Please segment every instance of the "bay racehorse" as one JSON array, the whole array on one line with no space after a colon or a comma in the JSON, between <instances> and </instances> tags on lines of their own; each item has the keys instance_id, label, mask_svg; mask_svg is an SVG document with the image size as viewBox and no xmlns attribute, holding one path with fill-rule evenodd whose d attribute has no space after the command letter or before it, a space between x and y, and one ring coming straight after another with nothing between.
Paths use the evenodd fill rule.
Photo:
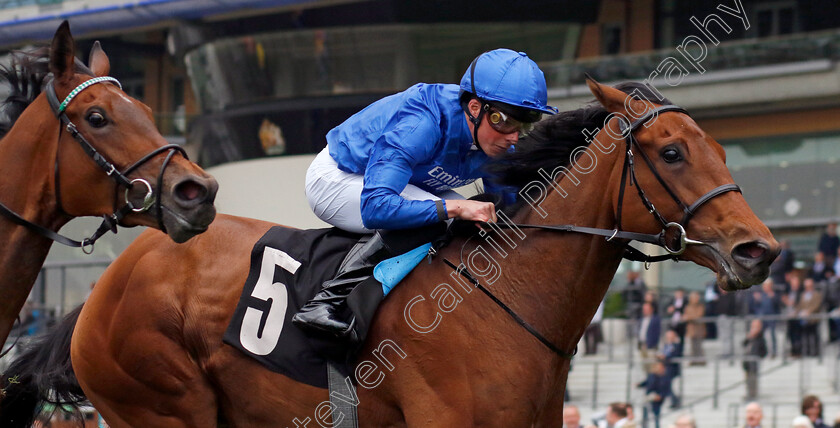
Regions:
<instances>
[{"instance_id":1,"label":"bay racehorse","mask_svg":"<svg viewBox=\"0 0 840 428\"><path fill-rule=\"evenodd\" d=\"M692 261L716 272L718 284L725 290L743 289L763 281L780 246L749 208L726 167L724 149L680 109L641 84L626 86L634 95L589 80L588 85L599 103L544 119L495 170L502 182L522 188L523 203L510 218L520 229L505 230L487 224L483 233L456 239L428 263L423 262L393 290L380 307L357 361L358 414L361 427L556 427L561 422L565 384L573 351L604 295L631 238L662 243L676 259ZM57 363L66 363L68 353L83 391L112 427L278 427L330 425L327 390L301 384L264 368L221 341L248 274L251 247L272 225L265 222L221 215L206 232L184 245L173 244L156 231L145 231L104 273L78 315L63 322L65 335L74 327L71 347ZM487 293L477 292L467 277L474 279ZM518 323L502 304L521 319Z\"/></svg>"},{"instance_id":2,"label":"bay racehorse","mask_svg":"<svg viewBox=\"0 0 840 428\"><path fill-rule=\"evenodd\" d=\"M0 238L4 248L0 255L0 344L4 343L32 287L54 239L90 251L97 237L120 224L126 226L145 225L166 230L174 241L182 242L205 230L216 214L213 205L217 185L213 178L182 156L183 150L168 143L156 129L149 108L124 94L115 78L108 77L109 61L97 42L91 51L89 68L75 60L73 40L66 21L58 29L49 52L15 55L11 66L3 69L0 75L10 86L11 91L2 108L9 120L0 130L0 164L4 173L0 188ZM91 238L78 242L54 234L68 221L78 216L106 216L103 225Z\"/></svg>"}]
</instances>

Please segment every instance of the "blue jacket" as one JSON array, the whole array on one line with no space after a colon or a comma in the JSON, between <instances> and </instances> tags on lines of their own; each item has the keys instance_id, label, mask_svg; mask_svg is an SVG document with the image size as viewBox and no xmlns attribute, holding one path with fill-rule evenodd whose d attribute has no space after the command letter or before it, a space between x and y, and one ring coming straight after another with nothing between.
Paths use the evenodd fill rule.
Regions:
<instances>
[{"instance_id":1,"label":"blue jacket","mask_svg":"<svg viewBox=\"0 0 840 428\"><path fill-rule=\"evenodd\" d=\"M674 343L668 343L663 346L662 353L664 357L664 362L666 370L666 377L673 378L681 375L681 371L680 363L672 360L683 356L682 344L678 342Z\"/></svg>"},{"instance_id":2,"label":"blue jacket","mask_svg":"<svg viewBox=\"0 0 840 428\"><path fill-rule=\"evenodd\" d=\"M341 170L350 173L364 175L364 185L361 195L361 217L367 229L398 229L418 227L440 221L434 201L413 201L404 199L399 195L409 183L434 194L471 183L481 176L481 168L489 158L476 148L463 111L458 101L459 89L458 85L421 83L375 102L351 117L327 134L329 151Z\"/></svg>"},{"instance_id":3,"label":"blue jacket","mask_svg":"<svg viewBox=\"0 0 840 428\"><path fill-rule=\"evenodd\" d=\"M644 332L645 336L645 345L647 349L657 349L661 333L661 321L660 317L654 314L652 315L646 332Z\"/></svg>"},{"instance_id":4,"label":"blue jacket","mask_svg":"<svg viewBox=\"0 0 840 428\"><path fill-rule=\"evenodd\" d=\"M658 415L665 398L671 395L671 378L666 375L659 375L651 373L643 383L645 387L646 395L648 394L655 393L659 395L659 400L651 402L651 406L654 413Z\"/></svg>"}]
</instances>

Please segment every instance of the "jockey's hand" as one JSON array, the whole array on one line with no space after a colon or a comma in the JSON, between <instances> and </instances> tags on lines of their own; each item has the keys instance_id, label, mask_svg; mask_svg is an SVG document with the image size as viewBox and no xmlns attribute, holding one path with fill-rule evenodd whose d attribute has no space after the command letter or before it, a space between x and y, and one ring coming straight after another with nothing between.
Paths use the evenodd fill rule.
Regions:
<instances>
[{"instance_id":1,"label":"jockey's hand","mask_svg":"<svg viewBox=\"0 0 840 428\"><path fill-rule=\"evenodd\" d=\"M447 212L449 218L457 218L470 221L495 222L497 221L494 203L471 200L464 200L450 199L445 201Z\"/></svg>"}]
</instances>

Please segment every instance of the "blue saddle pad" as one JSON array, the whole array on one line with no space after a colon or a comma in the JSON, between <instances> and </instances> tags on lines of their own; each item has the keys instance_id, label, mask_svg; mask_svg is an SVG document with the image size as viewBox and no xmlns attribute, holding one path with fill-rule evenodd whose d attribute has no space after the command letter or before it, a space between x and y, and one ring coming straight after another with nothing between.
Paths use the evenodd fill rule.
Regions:
<instances>
[{"instance_id":1,"label":"blue saddle pad","mask_svg":"<svg viewBox=\"0 0 840 428\"><path fill-rule=\"evenodd\" d=\"M374 269L374 276L382 285L383 294L387 295L393 287L401 281L406 276L425 258L428 253L431 243L427 243L408 252L398 256L387 259L377 264Z\"/></svg>"}]
</instances>

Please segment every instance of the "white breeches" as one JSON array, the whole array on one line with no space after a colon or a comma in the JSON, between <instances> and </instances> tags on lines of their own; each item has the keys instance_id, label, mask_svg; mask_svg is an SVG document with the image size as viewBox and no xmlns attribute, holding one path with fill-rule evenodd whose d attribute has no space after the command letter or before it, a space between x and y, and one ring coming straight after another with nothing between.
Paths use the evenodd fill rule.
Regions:
<instances>
[{"instance_id":1,"label":"white breeches","mask_svg":"<svg viewBox=\"0 0 840 428\"><path fill-rule=\"evenodd\" d=\"M361 215L361 194L365 180L362 175L348 173L340 170L335 160L330 156L328 148L324 148L318 155L307 170L305 185L306 195L310 206L317 217L332 225L345 230L358 233L373 233L364 226ZM449 190L437 195L425 191L409 183L400 195L405 199L416 200L465 199L455 191Z\"/></svg>"}]
</instances>

